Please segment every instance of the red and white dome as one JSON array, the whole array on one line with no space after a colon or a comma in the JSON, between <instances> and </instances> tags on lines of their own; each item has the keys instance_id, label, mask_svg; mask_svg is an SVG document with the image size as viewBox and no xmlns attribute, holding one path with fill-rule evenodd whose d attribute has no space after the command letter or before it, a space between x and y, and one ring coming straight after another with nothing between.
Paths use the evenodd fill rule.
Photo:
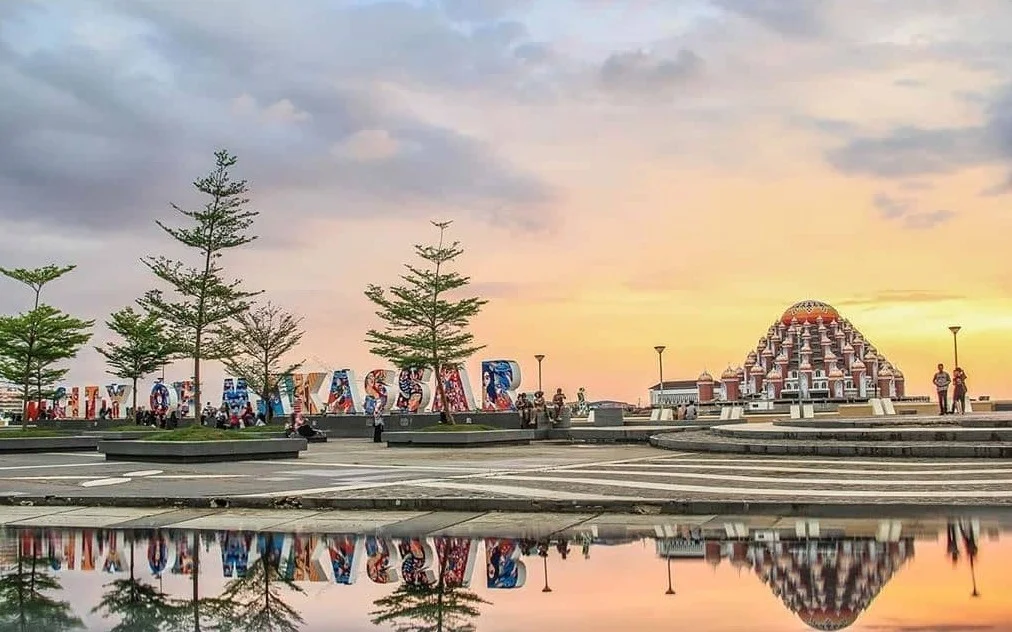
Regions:
<instances>
[{"instance_id":1,"label":"red and white dome","mask_svg":"<svg viewBox=\"0 0 1012 632\"><path fill-rule=\"evenodd\" d=\"M805 324L817 324L820 317L822 318L822 322L826 324L838 321L839 315L836 309L824 302L812 300L806 300L794 304L784 312L781 318L781 322L788 325L794 322Z\"/></svg>"}]
</instances>

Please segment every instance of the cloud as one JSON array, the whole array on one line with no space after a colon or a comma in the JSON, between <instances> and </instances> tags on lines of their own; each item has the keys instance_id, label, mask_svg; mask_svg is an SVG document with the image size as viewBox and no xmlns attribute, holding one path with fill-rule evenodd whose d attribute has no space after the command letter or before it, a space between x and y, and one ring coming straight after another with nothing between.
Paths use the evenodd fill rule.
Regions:
<instances>
[{"instance_id":1,"label":"cloud","mask_svg":"<svg viewBox=\"0 0 1012 632\"><path fill-rule=\"evenodd\" d=\"M0 33L0 80L5 93L0 109L0 222L40 225L52 230L133 231L164 211L171 200L185 205L193 195L189 183L208 169L212 150L226 146L240 156L239 175L250 179L255 202L257 193L313 190L319 200L371 199L369 213L393 216L416 212L405 203L424 207L449 204L501 225L546 226L553 217L541 207L551 199L551 186L498 155L493 146L461 131L429 122L408 111L392 111L377 92L360 80L408 77L416 84L461 87L525 71L526 62L513 55L517 43L524 41L525 29L516 22L495 23L468 37L452 27L438 11L395 2L365 6L309 2L278 17L269 1L244 2L240 21L225 2L197 10L193 4L113 1L102 6L115 12L89 14L89 19L129 25L119 37L54 38L45 30L78 18L73 5L7 4L5 21L17 27ZM335 146L357 159L353 166L333 159ZM286 208L286 214L314 214L316 208ZM338 205L339 213L353 213L362 206ZM4 37L17 31L20 45Z\"/></svg>"},{"instance_id":2,"label":"cloud","mask_svg":"<svg viewBox=\"0 0 1012 632\"><path fill-rule=\"evenodd\" d=\"M979 194L983 197L993 197L1005 195L1012 192L1012 173L1006 177L1005 180L982 190Z\"/></svg>"},{"instance_id":3,"label":"cloud","mask_svg":"<svg viewBox=\"0 0 1012 632\"><path fill-rule=\"evenodd\" d=\"M529 8L534 0L441 0L442 8L450 19L467 22L485 22L495 20L503 17Z\"/></svg>"},{"instance_id":4,"label":"cloud","mask_svg":"<svg viewBox=\"0 0 1012 632\"><path fill-rule=\"evenodd\" d=\"M945 292L940 292L928 290L889 290L869 295L857 296L835 301L833 303L843 306L869 306L887 304L907 304L934 303L965 299L964 295Z\"/></svg>"},{"instance_id":5,"label":"cloud","mask_svg":"<svg viewBox=\"0 0 1012 632\"><path fill-rule=\"evenodd\" d=\"M872 203L883 219L900 222L906 228L918 230L930 229L947 222L957 216L954 212L946 210L938 210L927 212L918 212L916 200L908 198L898 198L879 191L872 199Z\"/></svg>"},{"instance_id":6,"label":"cloud","mask_svg":"<svg viewBox=\"0 0 1012 632\"><path fill-rule=\"evenodd\" d=\"M642 51L630 51L611 54L603 63L600 69L600 79L603 86L609 90L625 92L654 93L667 92L693 78L701 72L703 61L697 54L689 50L683 49L672 57L662 57Z\"/></svg>"},{"instance_id":7,"label":"cloud","mask_svg":"<svg viewBox=\"0 0 1012 632\"><path fill-rule=\"evenodd\" d=\"M726 11L756 22L766 28L782 35L810 37L822 34L826 31L823 10L828 3L823 0L711 0L714 5Z\"/></svg>"}]
</instances>

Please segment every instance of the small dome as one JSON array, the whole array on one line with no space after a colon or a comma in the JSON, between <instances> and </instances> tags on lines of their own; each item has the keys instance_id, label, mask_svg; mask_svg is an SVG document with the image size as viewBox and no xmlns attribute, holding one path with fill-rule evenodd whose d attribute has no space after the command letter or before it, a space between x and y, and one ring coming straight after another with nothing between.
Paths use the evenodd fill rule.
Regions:
<instances>
[{"instance_id":1,"label":"small dome","mask_svg":"<svg viewBox=\"0 0 1012 632\"><path fill-rule=\"evenodd\" d=\"M751 367L750 373L753 375L763 375L765 372L761 365L757 364Z\"/></svg>"},{"instance_id":2,"label":"small dome","mask_svg":"<svg viewBox=\"0 0 1012 632\"><path fill-rule=\"evenodd\" d=\"M843 378L845 377L843 372L839 366L834 365L828 373L829 378Z\"/></svg>"},{"instance_id":3,"label":"small dome","mask_svg":"<svg viewBox=\"0 0 1012 632\"><path fill-rule=\"evenodd\" d=\"M818 323L821 317L822 323L829 323L839 321L839 315L836 309L824 302L811 300L807 300L796 303L785 311L781 318L781 323L788 324L792 322Z\"/></svg>"},{"instance_id":4,"label":"small dome","mask_svg":"<svg viewBox=\"0 0 1012 632\"><path fill-rule=\"evenodd\" d=\"M697 382L713 382L713 377L708 371L704 370L698 377Z\"/></svg>"},{"instance_id":5,"label":"small dome","mask_svg":"<svg viewBox=\"0 0 1012 632\"><path fill-rule=\"evenodd\" d=\"M770 380L782 380L782 375L780 370L778 367L774 367L767 373L766 378Z\"/></svg>"},{"instance_id":6,"label":"small dome","mask_svg":"<svg viewBox=\"0 0 1012 632\"><path fill-rule=\"evenodd\" d=\"M893 371L893 375L896 380L903 380L905 379L904 375L902 371L894 367Z\"/></svg>"},{"instance_id":7,"label":"small dome","mask_svg":"<svg viewBox=\"0 0 1012 632\"><path fill-rule=\"evenodd\" d=\"M879 378L892 378L893 374L892 370L887 366L880 370L878 374Z\"/></svg>"},{"instance_id":8,"label":"small dome","mask_svg":"<svg viewBox=\"0 0 1012 632\"><path fill-rule=\"evenodd\" d=\"M864 362L859 359L855 359L851 367L852 370L859 370L863 371L867 368Z\"/></svg>"},{"instance_id":9,"label":"small dome","mask_svg":"<svg viewBox=\"0 0 1012 632\"><path fill-rule=\"evenodd\" d=\"M865 355L864 359L866 363L873 362L878 362L878 356L873 350L869 349Z\"/></svg>"},{"instance_id":10,"label":"small dome","mask_svg":"<svg viewBox=\"0 0 1012 632\"><path fill-rule=\"evenodd\" d=\"M735 374L740 377L741 376L743 376L745 372L742 366L738 366L735 370Z\"/></svg>"},{"instance_id":11,"label":"small dome","mask_svg":"<svg viewBox=\"0 0 1012 632\"><path fill-rule=\"evenodd\" d=\"M747 355L747 360L749 360L753 362L757 359L757 355L755 351L750 351Z\"/></svg>"},{"instance_id":12,"label":"small dome","mask_svg":"<svg viewBox=\"0 0 1012 632\"><path fill-rule=\"evenodd\" d=\"M729 365L721 375L721 380L729 380L734 379L738 377L737 371Z\"/></svg>"}]
</instances>

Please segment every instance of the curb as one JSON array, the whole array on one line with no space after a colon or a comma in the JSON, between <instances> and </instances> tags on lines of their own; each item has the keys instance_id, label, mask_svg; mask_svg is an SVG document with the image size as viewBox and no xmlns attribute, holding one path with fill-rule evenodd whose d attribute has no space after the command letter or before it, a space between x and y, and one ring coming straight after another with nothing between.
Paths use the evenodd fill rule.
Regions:
<instances>
[{"instance_id":1,"label":"curb","mask_svg":"<svg viewBox=\"0 0 1012 632\"><path fill-rule=\"evenodd\" d=\"M706 453L840 457L919 458L979 459L1012 459L1012 442L1005 442L995 445L969 444L955 442L944 444L926 441L908 441L898 445L883 445L879 442L851 443L828 440L824 443L807 443L795 442L767 443L758 438L754 442L715 441L673 438L663 434L650 438L650 445L662 449Z\"/></svg>"},{"instance_id":2,"label":"curb","mask_svg":"<svg viewBox=\"0 0 1012 632\"><path fill-rule=\"evenodd\" d=\"M957 500L891 503L775 502L668 500L646 501L614 501L610 500L564 501L528 499L419 498L397 499L324 498L297 497L277 498L221 497L103 497L16 496L0 498L0 506L45 506L201 509L315 510L320 511L413 511L440 512L595 514L660 515L780 515L826 518L876 517L880 518L937 517L941 514L952 514L982 516L995 514L1012 515L1012 505L984 505L972 500L961 502Z\"/></svg>"}]
</instances>

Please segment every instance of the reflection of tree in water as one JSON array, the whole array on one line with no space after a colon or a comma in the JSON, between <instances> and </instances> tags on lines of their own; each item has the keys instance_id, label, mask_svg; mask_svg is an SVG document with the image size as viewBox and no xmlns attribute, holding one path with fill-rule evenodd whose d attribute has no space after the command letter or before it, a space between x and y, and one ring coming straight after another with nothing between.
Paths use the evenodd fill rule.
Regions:
<instances>
[{"instance_id":1,"label":"reflection of tree in water","mask_svg":"<svg viewBox=\"0 0 1012 632\"><path fill-rule=\"evenodd\" d=\"M434 582L428 583L419 575L405 576L403 582L395 592L372 603L379 609L370 613L374 625L390 623L394 632L474 632L477 626L470 620L480 616L479 605L490 604L473 592L462 587L460 579L464 575L451 565L462 561L453 557L451 550L468 540L453 538L437 538L438 573Z\"/></svg>"},{"instance_id":2,"label":"reflection of tree in water","mask_svg":"<svg viewBox=\"0 0 1012 632\"><path fill-rule=\"evenodd\" d=\"M281 590L287 589L300 594L304 592L293 580L280 572L280 537L273 534L263 534L258 544L261 556L246 570L245 575L226 584L224 591L217 601L219 606L227 615L221 623L219 629L224 631L277 632L297 632L304 622L299 613L282 599Z\"/></svg>"},{"instance_id":3,"label":"reflection of tree in water","mask_svg":"<svg viewBox=\"0 0 1012 632\"><path fill-rule=\"evenodd\" d=\"M37 566L41 548L41 536L34 534L18 535L16 568L0 578L0 632L58 632L83 628L83 622L74 615L68 602L55 600L43 593L50 591L58 591L62 588L57 580L43 569Z\"/></svg>"},{"instance_id":4,"label":"reflection of tree in water","mask_svg":"<svg viewBox=\"0 0 1012 632\"><path fill-rule=\"evenodd\" d=\"M170 597L154 586L136 578L135 573L135 538L133 532L127 532L126 537L129 547L129 577L125 579L117 579L105 585L107 591L98 605L91 612L100 613L103 618L118 616L121 620L109 632L161 632L168 629L181 629L180 617L181 613L180 606L174 604Z\"/></svg>"}]
</instances>

